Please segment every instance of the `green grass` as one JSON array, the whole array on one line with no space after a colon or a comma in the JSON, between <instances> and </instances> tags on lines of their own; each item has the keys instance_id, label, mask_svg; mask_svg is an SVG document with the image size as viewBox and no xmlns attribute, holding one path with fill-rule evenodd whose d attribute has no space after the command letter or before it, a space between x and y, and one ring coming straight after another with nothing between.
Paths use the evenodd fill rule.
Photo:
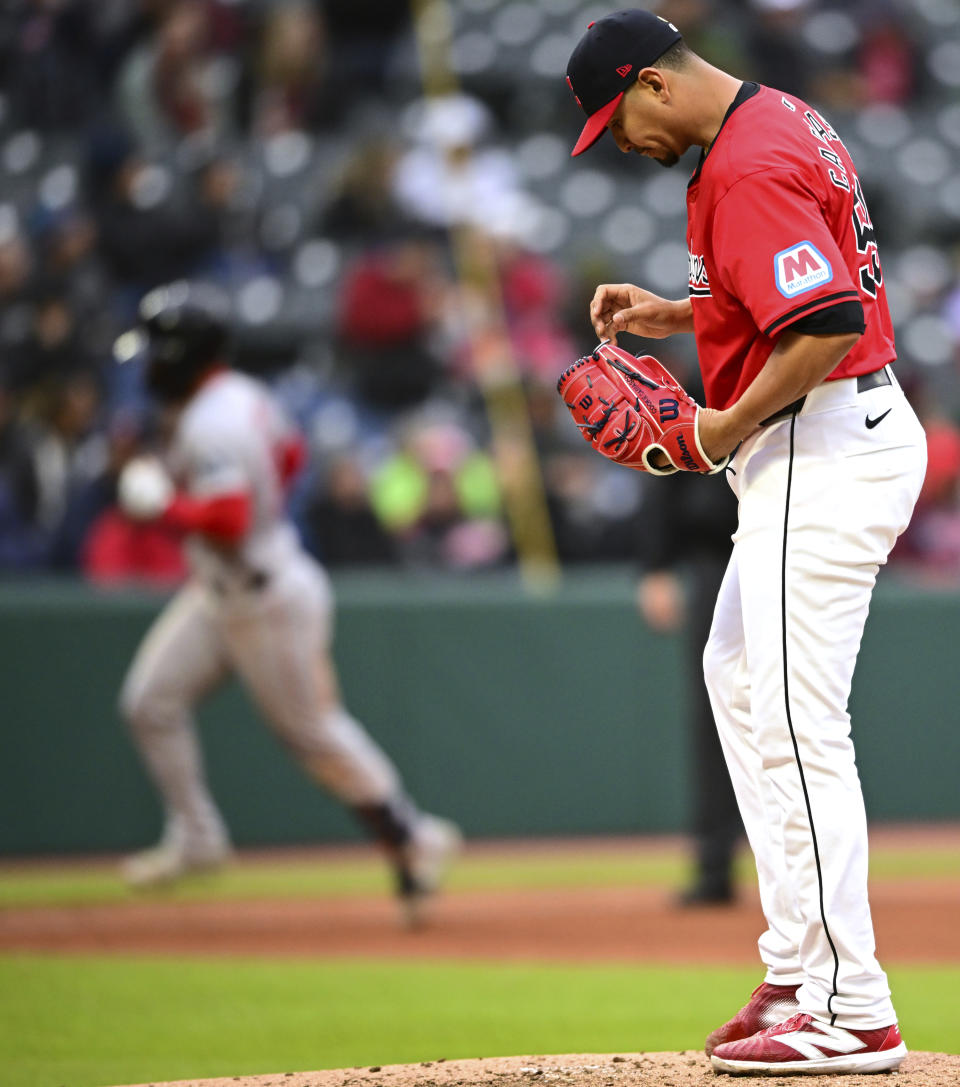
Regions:
<instances>
[{"instance_id":1,"label":"green grass","mask_svg":"<svg viewBox=\"0 0 960 1087\"><path fill-rule=\"evenodd\" d=\"M634 885L648 883L669 884L682 880L687 863L677 849L651 855L557 855L524 851L523 856L466 855L452 871L449 886L454 889L545 888ZM284 898L304 898L384 892L389 886L389 873L373 850L360 856L243 861L214 876L198 878L160 893L173 900ZM0 906L51 905L122 901L136 897L121 884L115 866L99 863L86 867L7 869L0 880Z\"/></svg>"},{"instance_id":2,"label":"green grass","mask_svg":"<svg viewBox=\"0 0 960 1087\"><path fill-rule=\"evenodd\" d=\"M297 964L242 960L223 960L0 956L0 1064L5 1087L101 1087L105 1085L500 1055L698 1049L706 1033L740 1004L757 980L757 969L485 965L426 962L396 964L362 961ZM900 969L891 973L905 1036L912 1048L960 1052L960 1027L954 1013L960 968Z\"/></svg>"},{"instance_id":3,"label":"green grass","mask_svg":"<svg viewBox=\"0 0 960 1087\"><path fill-rule=\"evenodd\" d=\"M486 850L465 856L452 873L450 884L453 889L546 888L653 885L676 886L684 881L689 863L683 849L672 844L636 850L559 853L532 848L516 853L492 854ZM299 898L386 892L389 880L384 867L372 851L361 855L326 855L321 859L243 860L215 877L199 878L162 894L172 900ZM0 872L0 906L55 905L124 901L134 896L119 880L115 865L100 862L83 868L72 863L61 868L5 866ZM921 879L960 875L960 856L956 850L941 845L919 846L875 846L871 852L872 879L902 878ZM753 881L752 861L745 855L738 864L738 879Z\"/></svg>"}]
</instances>

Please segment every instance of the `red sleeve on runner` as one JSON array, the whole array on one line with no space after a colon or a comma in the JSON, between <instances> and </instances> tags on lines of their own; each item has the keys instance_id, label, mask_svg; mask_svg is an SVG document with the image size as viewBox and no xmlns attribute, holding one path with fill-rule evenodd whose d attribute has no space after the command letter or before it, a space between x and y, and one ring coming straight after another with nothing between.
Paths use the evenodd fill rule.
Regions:
<instances>
[{"instance_id":1,"label":"red sleeve on runner","mask_svg":"<svg viewBox=\"0 0 960 1087\"><path fill-rule=\"evenodd\" d=\"M816 195L795 171L776 169L753 173L734 184L716 205L712 231L714 252L734 254L731 261L717 270L722 285L748 309L756 326L767 336L775 336L798 318L844 301L859 300L858 289L852 281L843 256L824 217Z\"/></svg>"},{"instance_id":2,"label":"red sleeve on runner","mask_svg":"<svg viewBox=\"0 0 960 1087\"><path fill-rule=\"evenodd\" d=\"M176 495L162 517L164 523L187 533L198 532L225 543L235 543L245 535L252 521L252 501L249 492L242 491L199 498L181 493Z\"/></svg>"},{"instance_id":3,"label":"red sleeve on runner","mask_svg":"<svg viewBox=\"0 0 960 1087\"><path fill-rule=\"evenodd\" d=\"M284 488L288 489L305 464L307 452L306 442L301 435L296 434L280 444L276 452L276 463L281 482Z\"/></svg>"}]
</instances>

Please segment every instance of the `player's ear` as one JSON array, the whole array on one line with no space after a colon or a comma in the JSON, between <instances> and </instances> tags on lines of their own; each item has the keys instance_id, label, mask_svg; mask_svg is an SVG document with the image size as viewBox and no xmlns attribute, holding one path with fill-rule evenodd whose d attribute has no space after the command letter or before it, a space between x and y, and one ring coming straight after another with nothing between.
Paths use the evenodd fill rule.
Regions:
<instances>
[{"instance_id":1,"label":"player's ear","mask_svg":"<svg viewBox=\"0 0 960 1087\"><path fill-rule=\"evenodd\" d=\"M669 97L669 90L666 79L660 69L647 67L640 70L637 76L637 82L641 89L664 101Z\"/></svg>"}]
</instances>

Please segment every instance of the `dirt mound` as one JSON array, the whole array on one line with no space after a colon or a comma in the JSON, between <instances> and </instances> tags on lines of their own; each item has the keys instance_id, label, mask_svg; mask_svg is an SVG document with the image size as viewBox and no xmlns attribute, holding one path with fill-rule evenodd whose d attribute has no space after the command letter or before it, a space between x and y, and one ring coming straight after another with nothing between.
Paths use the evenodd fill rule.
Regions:
<instances>
[{"instance_id":1,"label":"dirt mound","mask_svg":"<svg viewBox=\"0 0 960 1087\"><path fill-rule=\"evenodd\" d=\"M715 1076L706 1057L696 1050L677 1053L643 1053L616 1055L574 1055L426 1061L418 1064L365 1067L311 1072L289 1072L148 1085L152 1087L531 1087L547 1083L560 1087L716 1087L741 1080ZM915 1051L907 1056L895 1079L896 1087L956 1087L960 1082L960 1056ZM774 1081L778 1087L874 1087L886 1082L874 1075L846 1075L842 1076L779 1076ZM755 1082L755 1076L742 1082Z\"/></svg>"}]
</instances>

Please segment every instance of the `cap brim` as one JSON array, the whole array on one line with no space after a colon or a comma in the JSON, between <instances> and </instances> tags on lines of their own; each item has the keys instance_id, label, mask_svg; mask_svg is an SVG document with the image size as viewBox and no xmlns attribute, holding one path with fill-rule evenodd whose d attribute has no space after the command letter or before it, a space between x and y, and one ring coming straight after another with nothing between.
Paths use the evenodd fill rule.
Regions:
<instances>
[{"instance_id":1,"label":"cap brim","mask_svg":"<svg viewBox=\"0 0 960 1087\"><path fill-rule=\"evenodd\" d=\"M606 129L608 123L623 97L623 91L589 117L570 156L580 155L596 143Z\"/></svg>"}]
</instances>

